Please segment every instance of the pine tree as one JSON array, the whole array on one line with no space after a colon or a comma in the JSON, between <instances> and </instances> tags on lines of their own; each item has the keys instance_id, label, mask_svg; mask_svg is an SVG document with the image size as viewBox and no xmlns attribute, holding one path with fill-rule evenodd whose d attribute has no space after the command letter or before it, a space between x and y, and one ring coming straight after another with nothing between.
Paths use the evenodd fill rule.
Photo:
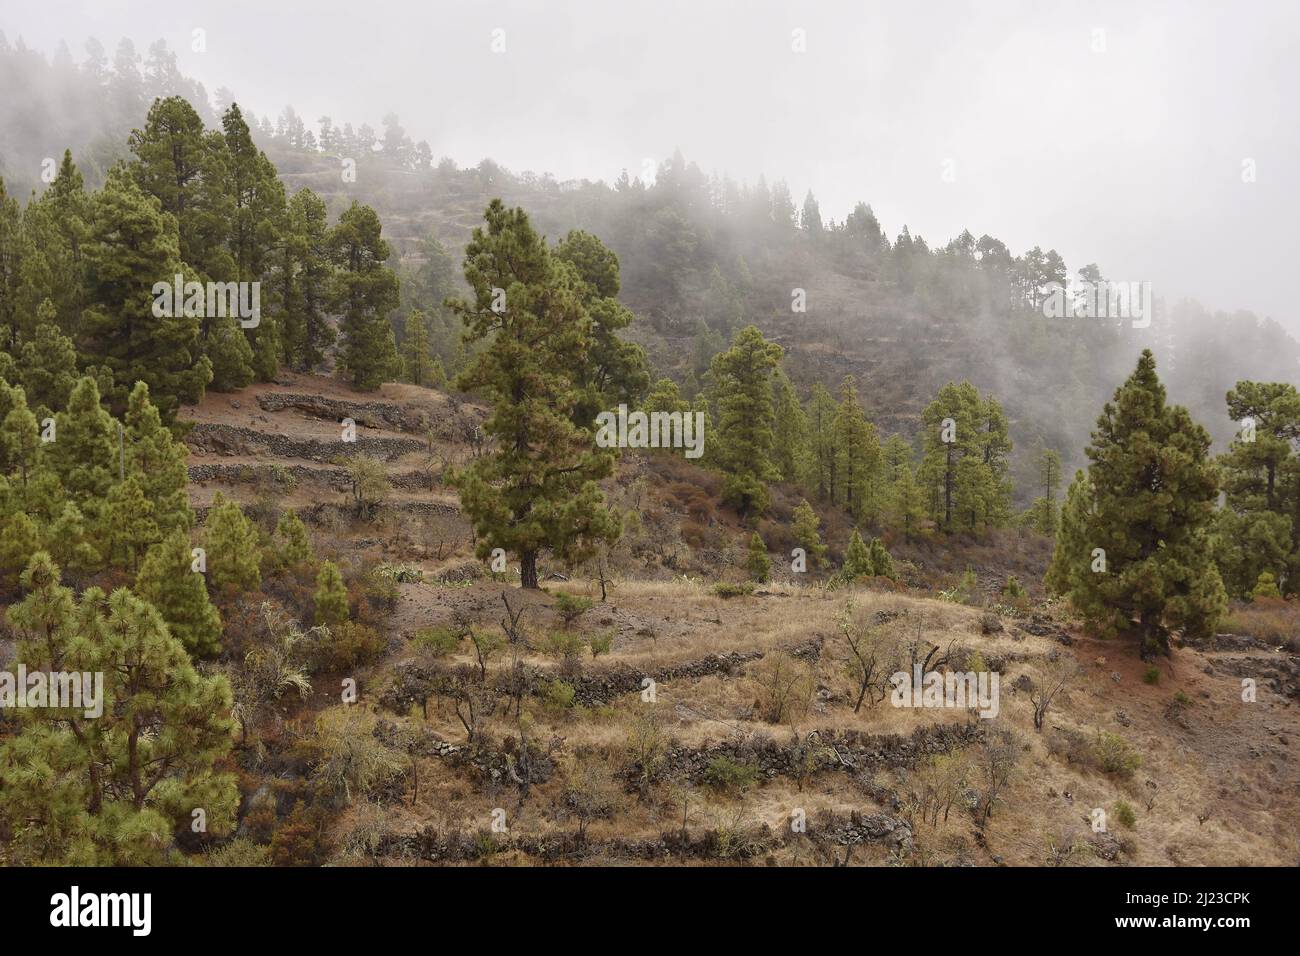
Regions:
<instances>
[{"instance_id":1,"label":"pine tree","mask_svg":"<svg viewBox=\"0 0 1300 956\"><path fill-rule=\"evenodd\" d=\"M818 204L812 193L808 190L803 206L799 227L811 237L818 237L824 232L824 228Z\"/></svg>"},{"instance_id":2,"label":"pine tree","mask_svg":"<svg viewBox=\"0 0 1300 956\"><path fill-rule=\"evenodd\" d=\"M1280 599L1282 596L1274 577L1270 572L1265 571L1260 573L1256 583L1250 593L1251 600L1270 599Z\"/></svg>"},{"instance_id":3,"label":"pine tree","mask_svg":"<svg viewBox=\"0 0 1300 956\"><path fill-rule=\"evenodd\" d=\"M99 525L110 488L118 478L120 470L118 428L112 417L101 407L99 390L94 379L85 377L78 381L69 398L66 410L55 416L55 440L46 446L45 455L52 472L59 480L69 499L78 506L92 525Z\"/></svg>"},{"instance_id":4,"label":"pine tree","mask_svg":"<svg viewBox=\"0 0 1300 956\"><path fill-rule=\"evenodd\" d=\"M27 512L18 511L5 515L4 525L0 529L0 584L9 591L18 585L21 574L33 556L40 550L41 539L39 526Z\"/></svg>"},{"instance_id":5,"label":"pine tree","mask_svg":"<svg viewBox=\"0 0 1300 956\"><path fill-rule=\"evenodd\" d=\"M715 265L712 271L704 305L705 319L709 327L724 338L737 332L745 316L741 298L736 289Z\"/></svg>"},{"instance_id":6,"label":"pine tree","mask_svg":"<svg viewBox=\"0 0 1300 956\"><path fill-rule=\"evenodd\" d=\"M903 531L904 536L910 539L919 528L925 514L925 503L923 491L916 480L912 462L912 449L909 443L899 435L892 435L885 443L882 450L886 487L886 511L888 525Z\"/></svg>"},{"instance_id":7,"label":"pine tree","mask_svg":"<svg viewBox=\"0 0 1300 956\"><path fill-rule=\"evenodd\" d=\"M448 377L441 357L436 355L431 366L429 386L437 390L445 391L448 387Z\"/></svg>"},{"instance_id":8,"label":"pine tree","mask_svg":"<svg viewBox=\"0 0 1300 956\"><path fill-rule=\"evenodd\" d=\"M388 315L399 303L397 276L383 264L390 257L390 247L381 237L381 223L374 210L355 201L329 232L328 247L335 269L329 301L330 310L339 315L342 349L340 358L354 387L371 392L387 381L395 379L400 371L400 359L397 353L394 334Z\"/></svg>"},{"instance_id":9,"label":"pine tree","mask_svg":"<svg viewBox=\"0 0 1300 956\"><path fill-rule=\"evenodd\" d=\"M1051 449L1042 449L1036 462L1040 482L1044 492L1043 496L1034 502L1030 513L1032 526L1042 534L1050 536L1055 535L1059 522L1056 500L1056 492L1059 485L1061 465L1059 455Z\"/></svg>"},{"instance_id":10,"label":"pine tree","mask_svg":"<svg viewBox=\"0 0 1300 956\"><path fill-rule=\"evenodd\" d=\"M193 513L187 496L188 472L186 461L188 450L184 444L175 440L170 430L163 425L158 410L151 402L147 385L139 381L129 396L124 424L125 462L127 470L139 480L145 496L153 507L153 517L163 535L167 535L176 530L189 531L193 525Z\"/></svg>"},{"instance_id":11,"label":"pine tree","mask_svg":"<svg viewBox=\"0 0 1300 956\"><path fill-rule=\"evenodd\" d=\"M690 411L690 403L681 397L677 384L672 379L662 378L656 382L650 392L646 397L643 408L645 412L684 413Z\"/></svg>"},{"instance_id":12,"label":"pine tree","mask_svg":"<svg viewBox=\"0 0 1300 956\"><path fill-rule=\"evenodd\" d=\"M492 402L493 409L483 429L498 441L492 452L479 458L456 476L463 508L473 525L481 559L497 547L520 556L522 586L537 588L537 554L546 548L570 563L586 559L597 543L618 537L619 518L607 508L596 482L612 472L613 454L595 446L593 429L575 424L572 412L580 398L569 371L580 366L591 337L591 320L584 310L572 268L556 263L522 209L508 210L496 199L485 210L486 228L477 226L466 249L464 274L474 296L468 300L452 300L447 305L465 322L467 344L486 343L457 381L460 388L475 390Z\"/></svg>"},{"instance_id":13,"label":"pine tree","mask_svg":"<svg viewBox=\"0 0 1300 956\"><path fill-rule=\"evenodd\" d=\"M454 260L436 234L431 232L420 241L421 264L417 269L412 281L403 285L404 291L409 291L416 306L427 313L442 309L446 299L454 296L456 284L456 270Z\"/></svg>"},{"instance_id":14,"label":"pine tree","mask_svg":"<svg viewBox=\"0 0 1300 956\"><path fill-rule=\"evenodd\" d=\"M204 356L211 366L210 388L214 391L225 392L237 391L250 385L257 376L255 368L256 357L247 338L234 317L220 316L208 319Z\"/></svg>"},{"instance_id":15,"label":"pine tree","mask_svg":"<svg viewBox=\"0 0 1300 956\"><path fill-rule=\"evenodd\" d=\"M691 413L691 404L681 397L676 383L670 379L664 378L657 381L645 399L643 410L649 414L657 412L670 414L679 413L685 415ZM710 436L706 425L705 437L706 453L702 456L707 460L707 443ZM659 449L661 454L671 454L671 450Z\"/></svg>"},{"instance_id":16,"label":"pine tree","mask_svg":"<svg viewBox=\"0 0 1300 956\"><path fill-rule=\"evenodd\" d=\"M774 375L774 462L783 480L789 482L803 482L809 470L810 460L808 419L784 370L778 367Z\"/></svg>"},{"instance_id":17,"label":"pine tree","mask_svg":"<svg viewBox=\"0 0 1300 956\"><path fill-rule=\"evenodd\" d=\"M1270 573L1286 595L1300 593L1300 460L1295 451L1295 443L1300 440L1300 393L1291 384L1242 381L1226 394L1229 417L1241 424L1241 430L1218 461L1223 478L1226 505L1217 515L1216 560L1230 594L1241 597L1250 593L1262 574Z\"/></svg>"},{"instance_id":18,"label":"pine tree","mask_svg":"<svg viewBox=\"0 0 1300 956\"><path fill-rule=\"evenodd\" d=\"M295 511L287 510L281 514L277 524L274 536L277 549L277 561L280 567L288 568L314 561L314 556L306 527Z\"/></svg>"},{"instance_id":19,"label":"pine tree","mask_svg":"<svg viewBox=\"0 0 1300 956\"><path fill-rule=\"evenodd\" d=\"M699 416L699 427L704 436L702 459L710 463L719 461L721 456L720 450L721 444L714 422L713 414L708 397L704 392L700 392L692 401L690 407L690 413Z\"/></svg>"},{"instance_id":20,"label":"pine tree","mask_svg":"<svg viewBox=\"0 0 1300 956\"><path fill-rule=\"evenodd\" d=\"M234 260L236 277L243 282L260 282L270 273L273 250L281 241L286 215L285 190L274 166L253 141L248 127L237 104L231 104L222 118L229 191L233 214L228 225L227 246ZM268 381L275 377L282 348L280 318L275 310L262 310L257 326L242 330L250 346L252 366L259 380Z\"/></svg>"},{"instance_id":21,"label":"pine tree","mask_svg":"<svg viewBox=\"0 0 1300 956\"><path fill-rule=\"evenodd\" d=\"M823 384L817 382L813 387L806 416L809 424L810 466L809 484L819 499L829 501L832 505L836 504L837 478L837 450L834 426L837 408L834 400Z\"/></svg>"},{"instance_id":22,"label":"pine tree","mask_svg":"<svg viewBox=\"0 0 1300 956\"><path fill-rule=\"evenodd\" d=\"M877 498L881 465L880 445L874 427L866 418L860 403L855 379L851 375L845 377L841 387L841 399L831 426L835 444L836 470L843 492L842 497L843 505L855 519L866 521L874 520L878 513Z\"/></svg>"},{"instance_id":23,"label":"pine tree","mask_svg":"<svg viewBox=\"0 0 1300 956\"><path fill-rule=\"evenodd\" d=\"M109 398L117 410L125 407L127 396L136 381L145 381L164 421L171 422L181 402L198 402L212 376L211 363L199 354L199 319L185 316L182 304L174 302L169 314L155 318L153 286L182 272L174 220L160 212L157 201L144 194L121 167L113 167L103 189L92 199L93 224L87 249L89 296L94 305L85 310L80 338L82 364L102 364L109 369L115 384Z\"/></svg>"},{"instance_id":24,"label":"pine tree","mask_svg":"<svg viewBox=\"0 0 1300 956\"><path fill-rule=\"evenodd\" d=\"M155 511L153 502L146 498L141 482L137 476L133 474L111 488L107 501L106 525L109 531L109 553L119 565L130 571L135 571L148 548L161 539L162 535L154 517Z\"/></svg>"},{"instance_id":25,"label":"pine tree","mask_svg":"<svg viewBox=\"0 0 1300 956\"><path fill-rule=\"evenodd\" d=\"M47 299L42 304L38 312L38 319L33 336L23 343L18 353L18 367L29 404L33 409L46 408L50 413L64 409L77 379L77 356L73 341L62 333L56 323L56 311L53 303Z\"/></svg>"},{"instance_id":26,"label":"pine tree","mask_svg":"<svg viewBox=\"0 0 1300 956\"><path fill-rule=\"evenodd\" d=\"M104 563L100 542L96 541L86 520L79 509L71 502L64 502L61 512L46 526L43 536L43 548L50 554L52 559L73 578L96 571Z\"/></svg>"},{"instance_id":27,"label":"pine tree","mask_svg":"<svg viewBox=\"0 0 1300 956\"><path fill-rule=\"evenodd\" d=\"M1009 423L1001 406L995 396L989 396L981 402L980 413L981 417L980 426L981 457L989 489L983 500L984 508L980 520L990 527L1004 526L1010 518L1011 485L1008 476L1008 461L1012 448L1012 442L1009 435Z\"/></svg>"},{"instance_id":28,"label":"pine tree","mask_svg":"<svg viewBox=\"0 0 1300 956\"><path fill-rule=\"evenodd\" d=\"M430 351L436 361L441 360L444 371L449 367L458 368L461 323L445 306L446 300L454 296L457 290L455 262L435 233L431 232L419 242L419 265L401 274L401 308L407 312L417 309L425 313L428 322ZM444 387L435 383L433 387Z\"/></svg>"},{"instance_id":29,"label":"pine tree","mask_svg":"<svg viewBox=\"0 0 1300 956\"><path fill-rule=\"evenodd\" d=\"M873 576L894 579L894 568L891 556L880 538L874 537L871 541L869 547L869 554Z\"/></svg>"},{"instance_id":30,"label":"pine tree","mask_svg":"<svg viewBox=\"0 0 1300 956\"><path fill-rule=\"evenodd\" d=\"M239 795L232 775L215 772L214 765L228 757L232 742L231 693L225 677L206 677L196 672L183 648L153 607L122 587L107 597L98 587L86 590L79 604L47 554L37 552L21 580L27 596L7 614L18 640L16 658L31 671L85 672L104 675L102 712L88 717L83 708L17 710L21 730L0 744L0 819L13 838L8 848L10 861L80 865L142 865L166 863L174 850L174 834L191 823L193 808L204 807L209 834L220 836L233 828Z\"/></svg>"},{"instance_id":31,"label":"pine tree","mask_svg":"<svg viewBox=\"0 0 1300 956\"><path fill-rule=\"evenodd\" d=\"M820 519L805 498L793 511L793 534L800 547L804 549L806 555L815 567L825 566L827 549L821 538L820 529Z\"/></svg>"},{"instance_id":32,"label":"pine tree","mask_svg":"<svg viewBox=\"0 0 1300 956\"><path fill-rule=\"evenodd\" d=\"M138 188L159 200L162 211L174 217L178 230L180 259L209 278L224 280L233 277L234 264L224 241L235 212L228 181L228 151L221 133L206 131L202 120L190 103L178 95L155 100L149 111L144 128L133 131L128 144L138 160L128 167ZM156 277L164 282L171 276L170 271Z\"/></svg>"},{"instance_id":33,"label":"pine tree","mask_svg":"<svg viewBox=\"0 0 1300 956\"><path fill-rule=\"evenodd\" d=\"M405 380L415 385L429 387L432 383L432 365L427 320L424 313L416 308L407 316L405 324L405 336L402 346L404 360Z\"/></svg>"},{"instance_id":34,"label":"pine tree","mask_svg":"<svg viewBox=\"0 0 1300 956\"><path fill-rule=\"evenodd\" d=\"M1047 591L1056 595L1068 595L1076 587L1075 579L1084 570L1077 566L1076 561L1087 536L1091 510L1093 506L1091 485L1085 472L1080 469L1067 489L1065 500L1061 509L1060 518L1053 555L1044 579L1044 585ZM1099 560L1090 551L1088 573L1101 573Z\"/></svg>"},{"instance_id":35,"label":"pine tree","mask_svg":"<svg viewBox=\"0 0 1300 956\"><path fill-rule=\"evenodd\" d=\"M326 561L321 566L316 579L316 589L314 597L315 615L314 622L318 625L332 626L346 622L350 615L347 591L338 567L332 562Z\"/></svg>"},{"instance_id":36,"label":"pine tree","mask_svg":"<svg viewBox=\"0 0 1300 956\"><path fill-rule=\"evenodd\" d=\"M138 596L158 610L173 636L179 639L191 657L208 657L219 653L222 624L218 611L210 602L203 574L193 570L193 558L189 536L184 530L176 529L160 542L149 549L142 564L133 589Z\"/></svg>"},{"instance_id":37,"label":"pine tree","mask_svg":"<svg viewBox=\"0 0 1300 956\"><path fill-rule=\"evenodd\" d=\"M699 322L692 344L691 361L691 369L697 378L703 377L710 369L713 357L726 349L726 341L721 334L703 322Z\"/></svg>"},{"instance_id":38,"label":"pine tree","mask_svg":"<svg viewBox=\"0 0 1300 956\"><path fill-rule=\"evenodd\" d=\"M744 515L761 514L767 510L771 498L765 483L779 475L771 458L774 439L771 376L784 353L780 346L766 341L757 328L751 325L738 332L730 349L714 358L711 371L718 409L719 463L725 475L722 492L723 499Z\"/></svg>"},{"instance_id":39,"label":"pine tree","mask_svg":"<svg viewBox=\"0 0 1300 956\"><path fill-rule=\"evenodd\" d=\"M750 579L758 583L766 583L770 581L771 573L771 565L766 546L756 530L749 539L746 561L746 569Z\"/></svg>"},{"instance_id":40,"label":"pine tree","mask_svg":"<svg viewBox=\"0 0 1300 956\"><path fill-rule=\"evenodd\" d=\"M231 586L241 590L257 590L261 585L260 566L260 550L256 528L243 513L237 503L226 499L219 491L205 519L206 559L210 581L213 587L219 589Z\"/></svg>"},{"instance_id":41,"label":"pine tree","mask_svg":"<svg viewBox=\"0 0 1300 956\"><path fill-rule=\"evenodd\" d=\"M924 412L923 453L921 480L928 493L932 517L945 532L962 525L968 530L1004 525L1009 516L1011 488L1007 477L1007 458L1011 449L1005 416L995 398L983 399L969 382L946 384Z\"/></svg>"},{"instance_id":42,"label":"pine tree","mask_svg":"<svg viewBox=\"0 0 1300 956\"><path fill-rule=\"evenodd\" d=\"M20 319L18 309L23 257L25 251L22 234L22 212L18 200L7 193L2 176L0 179L0 355L5 355L18 344Z\"/></svg>"},{"instance_id":43,"label":"pine tree","mask_svg":"<svg viewBox=\"0 0 1300 956\"><path fill-rule=\"evenodd\" d=\"M839 573L839 578L846 583L850 583L863 576L870 576L874 574L874 566L870 550L862 538L858 530L854 529L848 546L846 550L844 562Z\"/></svg>"},{"instance_id":44,"label":"pine tree","mask_svg":"<svg viewBox=\"0 0 1300 956\"><path fill-rule=\"evenodd\" d=\"M1210 554L1210 531L1218 489L1217 471L1209 458L1210 436L1182 407L1166 405L1165 391L1156 374L1154 357L1144 350L1135 371L1105 407L1086 451L1090 464L1087 477L1077 476L1069 492L1047 581L1054 591L1067 594L1091 627L1105 637L1132 633L1140 639L1143 657L1167 650L1170 629L1180 628L1189 636L1211 634L1226 605L1224 587Z\"/></svg>"},{"instance_id":45,"label":"pine tree","mask_svg":"<svg viewBox=\"0 0 1300 956\"><path fill-rule=\"evenodd\" d=\"M586 427L599 412L624 403L634 408L645 396L650 380L644 349L640 345L620 339L620 334L634 319L633 313L617 301L621 285L618 257L595 236L579 230L568 233L553 251L553 258L572 267L576 280L572 284L581 299L581 306L591 318L590 336L582 361L573 374L574 386L581 393L573 412L575 424Z\"/></svg>"},{"instance_id":46,"label":"pine tree","mask_svg":"<svg viewBox=\"0 0 1300 956\"><path fill-rule=\"evenodd\" d=\"M280 249L275 253L271 281L276 293L281 319L280 337L283 358L290 367L300 371L312 371L323 361L326 350L334 343L336 335L327 315L327 301L333 282L333 265L329 257L328 214L326 204L309 189L301 189L288 203L287 221Z\"/></svg>"},{"instance_id":47,"label":"pine tree","mask_svg":"<svg viewBox=\"0 0 1300 956\"><path fill-rule=\"evenodd\" d=\"M9 411L0 417L0 473L16 471L20 486L25 491L43 456L37 419L27 405L24 389L20 387L6 388Z\"/></svg>"},{"instance_id":48,"label":"pine tree","mask_svg":"<svg viewBox=\"0 0 1300 956\"><path fill-rule=\"evenodd\" d=\"M46 300L50 301L52 309L49 319L64 332L72 333L79 328L82 310L86 303L86 264L85 253L90 207L82 175L72 160L70 151L65 150L62 162L54 180L40 198L28 204L22 215L19 260L16 264L18 284L12 291L17 315L26 341L31 339L30 317L46 321L38 312Z\"/></svg>"}]
</instances>

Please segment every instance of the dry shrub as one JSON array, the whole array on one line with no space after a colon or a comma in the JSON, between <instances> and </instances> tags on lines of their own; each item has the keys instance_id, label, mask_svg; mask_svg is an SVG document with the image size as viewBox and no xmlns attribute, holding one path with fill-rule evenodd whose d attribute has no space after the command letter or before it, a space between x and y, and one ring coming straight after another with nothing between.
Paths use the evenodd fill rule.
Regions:
<instances>
[{"instance_id":1,"label":"dry shrub","mask_svg":"<svg viewBox=\"0 0 1300 956\"><path fill-rule=\"evenodd\" d=\"M751 668L749 676L756 688L756 707L761 719L774 724L796 720L804 716L808 711L815 683L809 667L786 652L781 651L769 654Z\"/></svg>"},{"instance_id":2,"label":"dry shrub","mask_svg":"<svg viewBox=\"0 0 1300 956\"><path fill-rule=\"evenodd\" d=\"M708 523L716 517L716 500L697 484L677 481L666 490L671 497L670 505L685 512L693 520L700 523Z\"/></svg>"},{"instance_id":3,"label":"dry shrub","mask_svg":"<svg viewBox=\"0 0 1300 956\"><path fill-rule=\"evenodd\" d=\"M300 800L289 816L276 830L271 840L270 855L272 864L278 867L312 867L321 865L328 858L329 848L324 839L329 822L325 813L317 807L306 807Z\"/></svg>"},{"instance_id":4,"label":"dry shrub","mask_svg":"<svg viewBox=\"0 0 1300 956\"><path fill-rule=\"evenodd\" d=\"M716 546L718 537L717 532L694 521L685 521L681 527L681 535L683 542L695 550L703 550L712 548Z\"/></svg>"},{"instance_id":5,"label":"dry shrub","mask_svg":"<svg viewBox=\"0 0 1300 956\"><path fill-rule=\"evenodd\" d=\"M327 634L313 644L310 653L310 667L313 672L337 673L348 671L379 658L386 649L387 640L379 629L358 621L347 621L330 627Z\"/></svg>"},{"instance_id":6,"label":"dry shrub","mask_svg":"<svg viewBox=\"0 0 1300 956\"><path fill-rule=\"evenodd\" d=\"M1219 631L1252 637L1276 646L1283 646L1292 653L1300 651L1300 602L1289 601L1279 598L1258 598L1248 604L1239 604L1232 609L1219 624Z\"/></svg>"},{"instance_id":7,"label":"dry shrub","mask_svg":"<svg viewBox=\"0 0 1300 956\"><path fill-rule=\"evenodd\" d=\"M759 533L770 552L786 555L799 545L794 536L792 526L789 521L776 520L762 520L759 525Z\"/></svg>"}]
</instances>

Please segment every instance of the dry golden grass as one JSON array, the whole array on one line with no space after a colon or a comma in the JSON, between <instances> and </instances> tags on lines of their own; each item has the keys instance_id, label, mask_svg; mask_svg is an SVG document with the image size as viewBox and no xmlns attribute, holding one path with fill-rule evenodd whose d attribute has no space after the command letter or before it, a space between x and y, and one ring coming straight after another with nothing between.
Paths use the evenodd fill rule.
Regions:
<instances>
[{"instance_id":1,"label":"dry golden grass","mask_svg":"<svg viewBox=\"0 0 1300 956\"><path fill-rule=\"evenodd\" d=\"M837 621L848 599L862 615L885 611L901 615L891 626L945 648L950 644L1008 661L1001 676L1001 712L994 724L1016 730L1026 749L979 847L972 815L959 805L938 826L915 822L917 852L912 863L975 862L1101 864L1082 847L1090 835L1091 809L1106 808L1112 832L1124 842L1126 862L1153 865L1187 864L1274 865L1294 862L1297 846L1296 771L1286 760L1251 760L1250 747L1265 747L1274 733L1295 734L1294 709L1262 690L1261 711L1241 710L1233 680L1203 674L1203 654L1176 649L1157 686L1143 683L1144 666L1129 648L1077 638L1073 648L1020 632L1010 618L1001 634L981 634L983 610L887 592L839 592L777 584L756 595L722 600L700 583L681 581L620 582L607 604L597 604L572 625L579 631L600 629L604 620L616 621L620 635L611 654L583 664L589 674L621 666L643 671L731 651L776 653L819 637L824 641L820 660L809 668L812 686L830 692L780 726L757 719L754 700L760 692L752 662L739 674L660 682L655 707L665 743L692 748L731 737L766 734L781 742L816 728L905 735L924 724L969 719L951 710L894 708L887 700L853 713ZM513 833L568 833L574 825L554 810L563 801L562 773L534 789L522 805L513 789L491 795L467 772L432 758L422 763L419 805L394 809L383 825L400 832L431 823L464 830L484 827L494 800L510 802ZM785 777L762 782L737 798L701 791L697 828L726 817L787 828L791 809L879 812L845 773L820 772L799 789ZM534 740L556 740L560 763L581 752L595 752L613 771L626 764L630 729L648 707L632 692L601 708L552 713L535 698L525 704ZM1067 729L1091 739L1101 730L1123 735L1143 757L1141 767L1127 781L1063 759L1048 748L1049 737ZM623 792L615 814L590 824L590 838L645 839L677 826L667 788L659 786L645 799ZM1023 674L1037 678L1049 652L1075 656L1083 674L1053 705L1042 733L1034 731L1029 696L1012 685ZM531 627L559 627L549 608L557 591L592 596L591 581L570 581L528 598ZM485 582L455 592L457 600L483 607L482 628L497 626L501 585ZM450 741L461 742L465 734L448 707L431 705L429 728ZM821 861L797 840L779 851L777 862L793 866ZM498 713L485 723L485 739L498 742L515 732L513 718ZM1180 692L1191 702L1181 725L1164 714L1169 702ZM1115 804L1122 799L1136 810L1132 829L1116 823ZM879 847L856 850L854 863L886 863L886 854ZM896 787L900 778L886 770L877 782ZM544 668L554 662L534 653L528 659ZM667 623L656 639L644 632Z\"/></svg>"}]
</instances>

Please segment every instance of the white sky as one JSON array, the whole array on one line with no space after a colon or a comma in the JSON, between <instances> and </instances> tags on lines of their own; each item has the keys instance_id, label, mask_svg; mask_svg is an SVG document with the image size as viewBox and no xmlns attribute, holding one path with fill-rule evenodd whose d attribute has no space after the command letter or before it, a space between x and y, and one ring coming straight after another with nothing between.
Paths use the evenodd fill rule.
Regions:
<instances>
[{"instance_id":1,"label":"white sky","mask_svg":"<svg viewBox=\"0 0 1300 956\"><path fill-rule=\"evenodd\" d=\"M811 186L826 216L841 219L858 199L869 201L892 237L906 224L935 245L966 228L1002 238L1016 254L1035 244L1059 249L1071 270L1096 260L1108 278L1152 282L1157 297L1193 296L1215 308L1256 310L1300 331L1289 288L1293 229L1300 220L1300 126L1293 100L1300 87L1300 4L1285 0L1136 2L1023 0L968 2L710 2L706 0L504 2L500 0L206 0L43 0L39 4L4 0L0 29L48 53L64 38L79 61L86 36L96 36L111 51L125 34L143 51L160 36L178 53L181 69L214 89L228 85L247 108L273 117L289 102L312 124L321 115L378 128L385 112L396 111L409 134L467 166L488 155L509 168L608 180L679 148L706 171L724 171L741 180L786 178L798 203ZM490 52L492 29L505 29L506 53ZM189 49L194 28L206 30L207 52ZM790 49L795 28L806 30L807 53ZM1258 181L1242 183L1242 163L1255 161ZM1093 52L1096 29L1104 31L1105 52ZM953 163L955 182L942 178L946 160Z\"/></svg>"}]
</instances>

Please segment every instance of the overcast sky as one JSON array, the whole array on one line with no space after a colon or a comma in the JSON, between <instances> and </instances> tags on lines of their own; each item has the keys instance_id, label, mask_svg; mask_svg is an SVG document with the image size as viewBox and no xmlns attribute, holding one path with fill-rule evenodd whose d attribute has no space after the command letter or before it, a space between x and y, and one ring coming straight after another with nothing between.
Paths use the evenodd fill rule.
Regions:
<instances>
[{"instance_id":1,"label":"overcast sky","mask_svg":"<svg viewBox=\"0 0 1300 956\"><path fill-rule=\"evenodd\" d=\"M323 114L358 125L395 110L410 135L466 166L488 155L509 168L609 180L679 149L703 168L744 180L785 178L799 203L811 187L826 217L841 219L858 199L869 201L892 237L906 224L935 245L966 228L1002 238L1016 254L1035 244L1059 249L1071 270L1096 260L1108 278L1151 282L1158 298L1196 297L1214 308L1250 308L1300 330L1289 287L1300 220L1300 130L1294 100L1300 88L1300 5L1290 0L1222 2L935 2L683 2L440 0L130 0L5 0L0 29L48 53L63 38L79 61L86 36L97 36L110 52L123 35L143 50L160 36L177 52L181 68L213 90L228 85L245 106L273 118L287 102L312 123ZM206 30L206 53L190 50L195 28ZM491 51L494 29L504 30L505 53ZM795 52L795 29L804 31L807 52ZM1257 181L1242 182L1246 162L1253 162Z\"/></svg>"}]
</instances>

